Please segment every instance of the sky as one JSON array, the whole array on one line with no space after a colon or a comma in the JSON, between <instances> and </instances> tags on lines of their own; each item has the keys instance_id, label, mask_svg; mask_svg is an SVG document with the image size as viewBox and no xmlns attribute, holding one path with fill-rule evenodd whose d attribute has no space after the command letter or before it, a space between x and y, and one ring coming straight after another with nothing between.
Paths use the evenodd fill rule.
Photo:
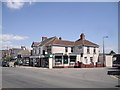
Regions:
<instances>
[{"instance_id":1,"label":"sky","mask_svg":"<svg viewBox=\"0 0 120 90\"><path fill-rule=\"evenodd\" d=\"M44 2L24 3L26 2L20 3L9 3L5 2L3 3L2 4L2 35L2 39L3 49L15 47L19 47L23 45L30 49L31 45L33 41L39 42L41 41L41 37L45 36L46 37L51 37L55 36L59 38L60 36L64 40L75 41L79 39L80 38L80 34L83 33L85 34L85 38L90 41L99 45L100 45L100 49L102 53L102 47L103 39L104 35L109 37L104 39L105 43L105 50L107 53L113 50L116 52L118 51L118 3L116 2Z\"/></svg>"}]
</instances>

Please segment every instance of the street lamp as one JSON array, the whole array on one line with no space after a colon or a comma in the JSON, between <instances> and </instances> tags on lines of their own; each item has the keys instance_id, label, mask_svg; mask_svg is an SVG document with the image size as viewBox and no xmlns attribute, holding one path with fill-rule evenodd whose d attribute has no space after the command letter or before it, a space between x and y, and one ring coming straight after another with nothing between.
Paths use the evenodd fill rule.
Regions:
<instances>
[{"instance_id":1,"label":"street lamp","mask_svg":"<svg viewBox=\"0 0 120 90\"><path fill-rule=\"evenodd\" d=\"M104 44L104 39L107 38L108 38L108 36L104 36L103 39L103 66L104 68L105 60L105 55Z\"/></svg>"}]
</instances>

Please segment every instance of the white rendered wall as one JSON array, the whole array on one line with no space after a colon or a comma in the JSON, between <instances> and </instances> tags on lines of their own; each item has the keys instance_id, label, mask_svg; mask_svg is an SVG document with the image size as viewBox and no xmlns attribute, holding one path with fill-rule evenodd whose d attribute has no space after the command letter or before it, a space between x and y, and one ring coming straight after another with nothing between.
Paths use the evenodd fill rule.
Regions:
<instances>
[{"instance_id":1,"label":"white rendered wall","mask_svg":"<svg viewBox=\"0 0 120 90\"><path fill-rule=\"evenodd\" d=\"M66 53L65 51L65 47L56 46L52 46L52 53L64 53L62 54ZM67 53L71 53L71 47L68 47L68 52Z\"/></svg>"}]
</instances>

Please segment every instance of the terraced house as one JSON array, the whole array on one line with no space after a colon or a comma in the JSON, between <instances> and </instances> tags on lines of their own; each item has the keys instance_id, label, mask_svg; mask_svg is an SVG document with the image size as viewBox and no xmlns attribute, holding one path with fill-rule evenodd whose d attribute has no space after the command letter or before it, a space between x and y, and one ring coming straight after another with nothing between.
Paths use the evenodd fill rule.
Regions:
<instances>
[{"instance_id":1,"label":"terraced house","mask_svg":"<svg viewBox=\"0 0 120 90\"><path fill-rule=\"evenodd\" d=\"M82 67L94 67L98 61L99 51L99 45L96 44L89 41L85 39L85 35L83 33L81 34L79 39L75 41L70 41L62 40L62 37L56 38L58 37L53 37L49 38L45 37L42 37L42 41L40 42L33 42L31 47L33 48L31 54L33 56L29 57L31 58L31 65L36 66L44 67L48 65L48 57L46 57L50 54L52 54L54 56L52 60L53 66L54 67L73 67L77 66Z\"/></svg>"}]
</instances>

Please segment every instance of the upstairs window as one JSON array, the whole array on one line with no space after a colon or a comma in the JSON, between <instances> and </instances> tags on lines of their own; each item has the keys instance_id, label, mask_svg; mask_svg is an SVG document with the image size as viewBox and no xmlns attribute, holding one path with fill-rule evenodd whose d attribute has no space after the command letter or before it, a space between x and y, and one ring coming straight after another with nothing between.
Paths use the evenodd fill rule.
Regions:
<instances>
[{"instance_id":1,"label":"upstairs window","mask_svg":"<svg viewBox=\"0 0 120 90\"><path fill-rule=\"evenodd\" d=\"M68 52L68 47L65 47L65 52Z\"/></svg>"},{"instance_id":2,"label":"upstairs window","mask_svg":"<svg viewBox=\"0 0 120 90\"><path fill-rule=\"evenodd\" d=\"M93 51L95 55L96 53L96 48L94 46L94 51Z\"/></svg>"},{"instance_id":3,"label":"upstairs window","mask_svg":"<svg viewBox=\"0 0 120 90\"><path fill-rule=\"evenodd\" d=\"M71 52L73 52L73 47L71 47Z\"/></svg>"},{"instance_id":4,"label":"upstairs window","mask_svg":"<svg viewBox=\"0 0 120 90\"><path fill-rule=\"evenodd\" d=\"M51 54L51 46L47 46L47 53L50 54Z\"/></svg>"},{"instance_id":5,"label":"upstairs window","mask_svg":"<svg viewBox=\"0 0 120 90\"><path fill-rule=\"evenodd\" d=\"M87 53L90 54L90 49L91 48L87 47Z\"/></svg>"},{"instance_id":6,"label":"upstairs window","mask_svg":"<svg viewBox=\"0 0 120 90\"><path fill-rule=\"evenodd\" d=\"M45 50L43 50L43 55L45 55Z\"/></svg>"},{"instance_id":7,"label":"upstairs window","mask_svg":"<svg viewBox=\"0 0 120 90\"><path fill-rule=\"evenodd\" d=\"M41 49L39 47L39 54L41 54Z\"/></svg>"}]
</instances>

